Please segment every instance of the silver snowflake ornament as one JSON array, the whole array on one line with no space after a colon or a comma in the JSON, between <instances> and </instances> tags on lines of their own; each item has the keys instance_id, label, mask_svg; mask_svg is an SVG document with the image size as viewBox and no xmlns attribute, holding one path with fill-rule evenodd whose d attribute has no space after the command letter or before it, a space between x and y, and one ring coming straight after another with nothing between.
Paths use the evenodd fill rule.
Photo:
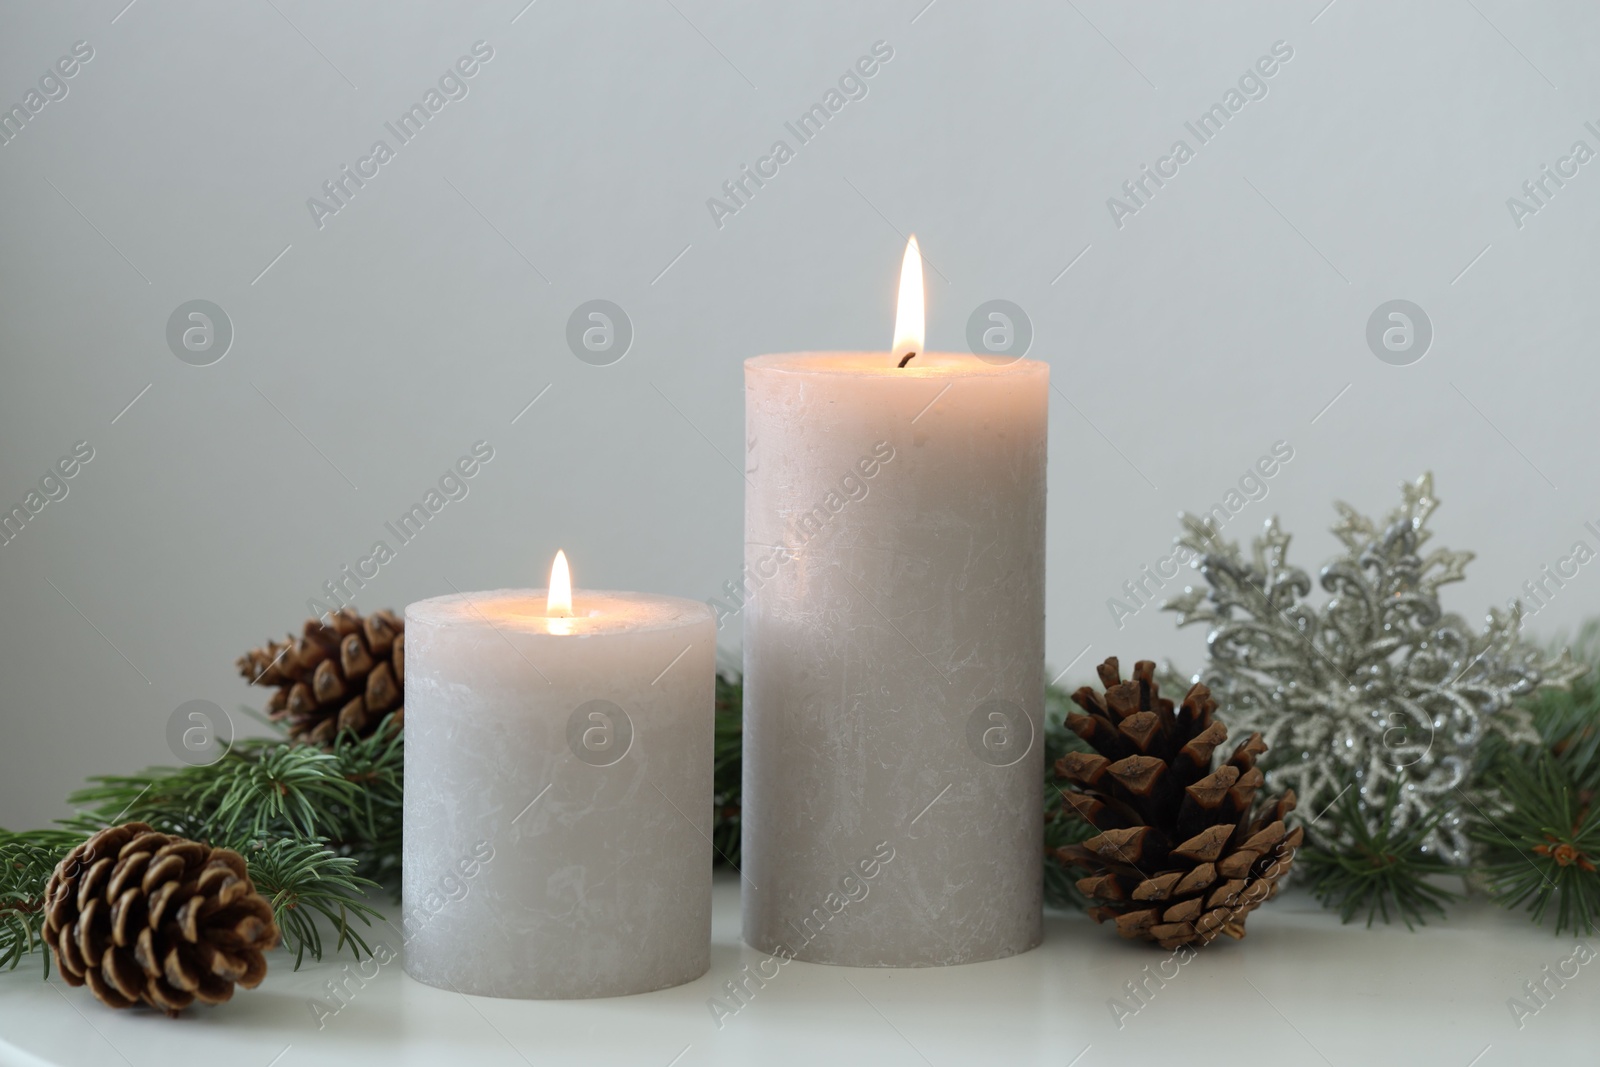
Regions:
<instances>
[{"instance_id":1,"label":"silver snowflake ornament","mask_svg":"<svg viewBox=\"0 0 1600 1067\"><path fill-rule=\"evenodd\" d=\"M1462 808L1479 802L1466 783L1477 746L1491 733L1516 741L1537 741L1527 711L1516 702L1542 686L1565 686L1582 671L1566 652L1553 660L1521 638L1521 604L1489 611L1482 631L1440 606L1438 587L1462 580L1473 553L1436 549L1424 554L1428 518L1437 507L1430 473L1402 487L1403 503L1379 524L1341 502L1333 531L1347 551L1320 569L1317 582L1328 596L1318 607L1308 601L1314 584L1307 572L1286 562L1290 538L1272 517L1247 556L1237 543L1222 541L1209 521L1183 513L1178 543L1192 549L1207 586L1190 588L1164 606L1180 614L1179 625L1208 625L1209 666L1199 675L1221 703L1225 720L1236 733L1260 731L1270 750L1261 764L1274 788L1294 788L1313 840L1319 832L1313 820L1349 788L1359 790L1376 826L1391 787L1398 786L1395 821L1401 827L1443 811L1425 846L1453 863L1467 863Z\"/></svg>"}]
</instances>

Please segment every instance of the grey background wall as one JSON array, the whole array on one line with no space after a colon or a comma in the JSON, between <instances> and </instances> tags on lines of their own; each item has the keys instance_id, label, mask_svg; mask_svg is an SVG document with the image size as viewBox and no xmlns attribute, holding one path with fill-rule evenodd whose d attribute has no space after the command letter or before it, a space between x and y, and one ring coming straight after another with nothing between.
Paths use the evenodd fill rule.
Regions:
<instances>
[{"instance_id":1,"label":"grey background wall","mask_svg":"<svg viewBox=\"0 0 1600 1067\"><path fill-rule=\"evenodd\" d=\"M1151 606L1115 624L1105 601L1168 551L1178 510L1211 507L1279 440L1294 456L1223 530L1244 537L1279 513L1307 567L1333 551L1331 500L1385 512L1400 480L1436 472L1438 543L1480 553L1450 601L1473 616L1510 598L1600 522L1600 478L1593 464L1599 163L1560 162L1600 115L1600 8L1581 3L1015 3L957 0L746 5L695 0L438 4L102 0L0 5L0 106L43 101L0 149L0 504L15 505L81 440L94 455L0 552L0 826L56 818L82 776L171 761L165 726L184 701L260 702L232 672L236 654L298 622L307 603L480 439L495 457L358 595L364 610L450 591L539 583L556 547L567 548L581 585L714 597L741 566L742 358L771 350L888 346L902 235L915 230L928 259L929 343L959 349L972 310L993 297L1015 301L1032 320L1032 355L1052 363L1049 649L1053 665L1154 654L1198 667L1204 637ZM626 357L606 367L580 362L564 339L573 309L600 297L624 308L636 334ZM1403 367L1380 361L1366 343L1368 317L1390 299L1414 301L1433 326L1427 354ZM196 367L168 347L168 318L196 298L221 307L234 334L223 359ZM807 145L785 130L881 40L894 54ZM407 144L385 130L480 41L493 53ZM720 227L705 202L781 138L796 155ZM1207 144L1186 130L1278 43L1292 51ZM384 138L395 152L336 213L317 219L306 203ZM1135 211L1116 220L1107 200L1182 139L1195 153ZM1600 580L1587 565L1530 624L1551 637L1594 610ZM1520 189L1547 165L1577 171L1535 205ZM69 79L40 81L81 40L94 54Z\"/></svg>"}]
</instances>

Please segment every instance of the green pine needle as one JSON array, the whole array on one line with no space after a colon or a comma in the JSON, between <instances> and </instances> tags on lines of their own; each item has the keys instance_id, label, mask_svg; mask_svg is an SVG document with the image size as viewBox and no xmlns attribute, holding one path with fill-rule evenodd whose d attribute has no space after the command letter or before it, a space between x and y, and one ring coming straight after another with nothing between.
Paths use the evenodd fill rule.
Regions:
<instances>
[{"instance_id":1,"label":"green pine needle","mask_svg":"<svg viewBox=\"0 0 1600 1067\"><path fill-rule=\"evenodd\" d=\"M357 785L356 803L337 809L345 817L335 827L335 844L338 850L356 860L363 875L376 881L398 884L403 830L403 732L382 727L364 740L341 734L334 751L341 777Z\"/></svg>"},{"instance_id":2,"label":"green pine needle","mask_svg":"<svg viewBox=\"0 0 1600 1067\"><path fill-rule=\"evenodd\" d=\"M403 751L402 734L382 729L364 740L344 734L331 752L275 739L244 739L211 765L155 768L133 776L103 776L90 779L94 784L72 795L71 802L83 810L67 825L89 832L117 822L143 821L162 831L197 839L269 838L279 836L328 839L336 850L370 854L383 870L365 872L370 876L397 870L402 811Z\"/></svg>"},{"instance_id":3,"label":"green pine needle","mask_svg":"<svg viewBox=\"0 0 1600 1067\"><path fill-rule=\"evenodd\" d=\"M363 902L368 891L380 888L375 882L357 875L358 863L352 857L336 855L317 841L282 838L261 842L242 841L232 846L244 856L254 887L271 902L285 945L295 951L295 969L299 968L307 952L316 960L322 959L325 951L318 916L338 933L334 953L348 945L357 960L372 954L369 945L351 923L353 918L370 927L372 918L383 920L382 914Z\"/></svg>"},{"instance_id":4,"label":"green pine needle","mask_svg":"<svg viewBox=\"0 0 1600 1067\"><path fill-rule=\"evenodd\" d=\"M1529 703L1535 725L1545 745L1554 754L1572 787L1592 793L1600 790L1600 619L1583 627L1571 648L1577 658L1592 665L1590 671L1576 680L1568 690L1550 689L1539 691Z\"/></svg>"},{"instance_id":5,"label":"green pine needle","mask_svg":"<svg viewBox=\"0 0 1600 1067\"><path fill-rule=\"evenodd\" d=\"M1426 922L1427 915L1444 916L1445 905L1459 899L1459 895L1428 882L1429 877L1462 873L1459 868L1422 849L1422 843L1435 826L1442 812L1402 830L1392 824L1398 798L1398 782L1388 793L1383 814L1376 831L1369 824L1369 814L1358 790L1349 788L1324 814L1353 844L1339 852L1312 845L1301 850L1300 861L1313 893L1326 907L1338 909L1343 922L1348 923L1364 909L1368 928L1380 917L1386 925L1398 917L1411 929Z\"/></svg>"},{"instance_id":6,"label":"green pine needle","mask_svg":"<svg viewBox=\"0 0 1600 1067\"><path fill-rule=\"evenodd\" d=\"M1508 908L1525 908L1538 924L1554 909L1556 935L1570 929L1587 936L1600 928L1600 757L1600 670L1592 669L1567 689L1542 690L1526 702L1540 737L1539 745L1510 745L1499 739L1487 746L1479 763L1480 779L1489 798L1470 830L1479 847L1478 866L1492 897ZM1583 627L1570 647L1578 660L1600 666L1600 619Z\"/></svg>"},{"instance_id":7,"label":"green pine needle","mask_svg":"<svg viewBox=\"0 0 1600 1067\"><path fill-rule=\"evenodd\" d=\"M383 917L367 903L368 893L399 874L402 835L403 733L381 728L365 739L343 734L330 752L280 739L240 739L224 757L210 765L155 768L132 776L101 776L70 798L80 813L64 822L70 830L0 835L0 966L15 966L22 956L37 950L44 888L54 863L86 835L113 824L143 821L159 831L240 851L258 890L271 901L287 947L295 952L297 969L307 955L320 960L325 952L323 925L332 926L335 953L348 946L358 959L371 950L353 924Z\"/></svg>"},{"instance_id":8,"label":"green pine needle","mask_svg":"<svg viewBox=\"0 0 1600 1067\"><path fill-rule=\"evenodd\" d=\"M132 776L103 776L90 779L98 784L72 794L71 802L89 809L71 824L88 829L123 821L144 821L164 831L194 837L268 833L277 830L310 837L333 829L318 814L359 804L358 786L341 775L342 765L335 756L312 747L281 742L252 740L241 742L213 765L154 769Z\"/></svg>"},{"instance_id":9,"label":"green pine needle","mask_svg":"<svg viewBox=\"0 0 1600 1067\"><path fill-rule=\"evenodd\" d=\"M742 680L732 673L719 670L716 676L714 711L713 783L713 864L737 867L741 864L741 810L742 778L742 709L743 693Z\"/></svg>"},{"instance_id":10,"label":"green pine needle","mask_svg":"<svg viewBox=\"0 0 1600 1067\"><path fill-rule=\"evenodd\" d=\"M51 872L59 861L84 838L82 834L69 831L43 830L20 832L0 830L0 967L13 970L25 956L41 948L40 931L44 916L43 908L44 890ZM43 975L49 978L49 952L43 952Z\"/></svg>"},{"instance_id":11,"label":"green pine needle","mask_svg":"<svg viewBox=\"0 0 1600 1067\"><path fill-rule=\"evenodd\" d=\"M1600 812L1593 786L1582 788L1574 779L1593 772L1593 765L1573 767L1569 754L1523 748L1499 757L1488 775L1498 802L1471 827L1472 836L1484 849L1480 868L1492 897L1507 908L1527 908L1534 922L1542 924L1553 905L1556 935L1569 928L1586 937L1600 927Z\"/></svg>"},{"instance_id":12,"label":"green pine needle","mask_svg":"<svg viewBox=\"0 0 1600 1067\"><path fill-rule=\"evenodd\" d=\"M296 953L296 970L307 953L320 960L324 951L318 915L337 932L336 952L348 944L358 959L372 951L351 924L354 919L366 925L382 915L365 903L367 893L379 886L356 873L357 860L334 853L317 839L279 838L265 841L245 839L211 840L212 845L232 848L244 857L249 875L257 890L270 901L287 947ZM56 864L87 835L76 831L39 830L20 833L0 830L0 967L13 970L26 955L40 951L45 977L49 974L49 956L40 937L45 889Z\"/></svg>"}]
</instances>

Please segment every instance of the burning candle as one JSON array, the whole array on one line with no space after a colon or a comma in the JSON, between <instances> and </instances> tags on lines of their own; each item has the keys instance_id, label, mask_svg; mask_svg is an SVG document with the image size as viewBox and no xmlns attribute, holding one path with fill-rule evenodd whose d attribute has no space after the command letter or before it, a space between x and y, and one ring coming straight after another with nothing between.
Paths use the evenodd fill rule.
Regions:
<instances>
[{"instance_id":1,"label":"burning candle","mask_svg":"<svg viewBox=\"0 0 1600 1067\"><path fill-rule=\"evenodd\" d=\"M1047 364L925 351L920 255L913 237L904 256L893 345L889 351L769 355L746 361L747 494L744 626L743 913L746 942L814 962L863 966L932 966L987 960L1026 951L1041 941L1041 821Z\"/></svg>"},{"instance_id":2,"label":"burning candle","mask_svg":"<svg viewBox=\"0 0 1600 1067\"><path fill-rule=\"evenodd\" d=\"M709 608L698 602L661 596L571 589L567 559L558 552L548 590L504 590L437 597L406 607L406 776L403 859L404 967L417 981L470 994L536 999L596 997L643 992L692 981L709 967L712 769L715 629Z\"/></svg>"}]
</instances>

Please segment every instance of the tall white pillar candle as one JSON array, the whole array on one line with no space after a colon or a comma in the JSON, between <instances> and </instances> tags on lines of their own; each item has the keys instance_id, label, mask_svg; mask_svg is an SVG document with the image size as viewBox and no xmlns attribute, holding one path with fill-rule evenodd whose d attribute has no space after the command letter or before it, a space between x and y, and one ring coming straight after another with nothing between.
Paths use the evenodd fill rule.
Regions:
<instances>
[{"instance_id":1,"label":"tall white pillar candle","mask_svg":"<svg viewBox=\"0 0 1600 1067\"><path fill-rule=\"evenodd\" d=\"M760 949L815 962L865 966L935 966L999 958L1035 947L1041 939L1044 512L1048 367L1003 354L981 357L925 352L921 253L913 236L904 251L892 351L764 356L746 362L747 452L743 831L745 940Z\"/></svg>"},{"instance_id":2,"label":"tall white pillar candle","mask_svg":"<svg viewBox=\"0 0 1600 1067\"><path fill-rule=\"evenodd\" d=\"M635 594L578 591L570 617L549 617L545 590L503 590L428 599L406 608L406 747L403 867L404 967L421 982L470 994L523 998L581 998L637 993L689 982L707 971L709 960L715 627L708 607L695 601Z\"/></svg>"},{"instance_id":3,"label":"tall white pillar candle","mask_svg":"<svg viewBox=\"0 0 1600 1067\"><path fill-rule=\"evenodd\" d=\"M1023 952L1041 941L1042 761L1045 492L1048 366L918 351L902 368L898 351L762 356L745 363L747 463L743 809L744 937L752 946L816 962L863 966L931 966L986 960Z\"/></svg>"}]
</instances>

